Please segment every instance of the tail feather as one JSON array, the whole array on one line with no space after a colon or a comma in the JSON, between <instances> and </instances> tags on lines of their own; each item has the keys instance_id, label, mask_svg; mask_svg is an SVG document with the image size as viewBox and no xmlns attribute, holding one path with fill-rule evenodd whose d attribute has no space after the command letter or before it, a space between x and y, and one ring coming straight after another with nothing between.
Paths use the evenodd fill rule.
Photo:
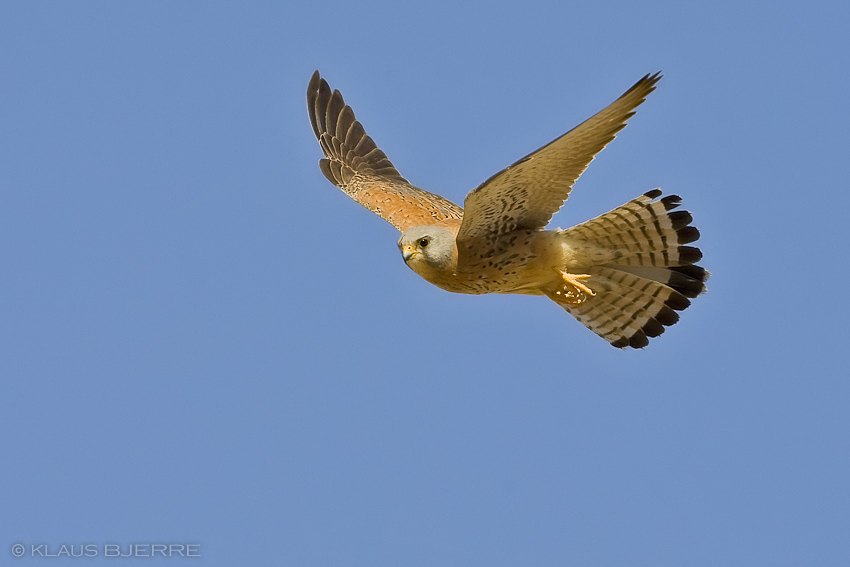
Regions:
<instances>
[{"instance_id":1,"label":"tail feather","mask_svg":"<svg viewBox=\"0 0 850 567\"><path fill-rule=\"evenodd\" d=\"M691 225L692 217L688 211L674 211L681 203L681 198L675 194L653 201L662 194L659 189L655 189L611 211L565 231L565 235L619 251L622 255L616 260L617 265L673 267L697 263L702 257L700 249L685 245L699 239L699 231Z\"/></svg>"},{"instance_id":2,"label":"tail feather","mask_svg":"<svg viewBox=\"0 0 850 567\"><path fill-rule=\"evenodd\" d=\"M682 202L676 194L659 199L661 191L656 189L596 218L564 231L571 239L582 240L613 252L611 263L589 267L586 272L591 276L585 282L596 293L577 304L559 303L582 323L616 347L642 348L648 344L650 338L661 335L665 329L678 321L679 313L690 305L690 300L704 292L709 273L696 263L703 257L699 248L686 245L699 239L699 231L691 225L693 218L689 212L675 210Z\"/></svg>"},{"instance_id":3,"label":"tail feather","mask_svg":"<svg viewBox=\"0 0 850 567\"><path fill-rule=\"evenodd\" d=\"M564 308L586 326L616 347L642 348L648 344L649 338L661 335L667 326L675 324L679 319L678 311L684 310L691 304L689 299L668 285L657 281L605 266L597 266L588 270L591 276L588 282L596 293L577 305L561 304Z\"/></svg>"},{"instance_id":4,"label":"tail feather","mask_svg":"<svg viewBox=\"0 0 850 567\"><path fill-rule=\"evenodd\" d=\"M705 291L706 287L704 283L709 274L705 269L699 266L693 265L665 268L648 266L624 266L618 265L615 269L668 285L686 297L695 298Z\"/></svg>"}]
</instances>

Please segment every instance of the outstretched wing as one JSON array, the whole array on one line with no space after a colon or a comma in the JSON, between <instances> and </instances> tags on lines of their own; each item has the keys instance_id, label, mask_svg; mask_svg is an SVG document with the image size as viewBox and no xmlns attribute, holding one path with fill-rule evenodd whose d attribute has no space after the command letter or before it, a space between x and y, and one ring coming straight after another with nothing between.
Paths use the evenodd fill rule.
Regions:
<instances>
[{"instance_id":1,"label":"outstretched wing","mask_svg":"<svg viewBox=\"0 0 850 567\"><path fill-rule=\"evenodd\" d=\"M445 198L415 187L402 177L384 153L365 132L361 124L357 121L351 108L346 105L339 91L332 91L316 70L310 81L307 93L308 113L313 130L326 157L319 162L323 174L354 200L386 220L402 232L414 226L454 223L463 216L463 209Z\"/></svg>"},{"instance_id":2,"label":"outstretched wing","mask_svg":"<svg viewBox=\"0 0 850 567\"><path fill-rule=\"evenodd\" d=\"M612 141L628 120L661 78L660 73L645 76L609 106L575 128L493 176L467 195L464 205L465 214L458 235L458 241L480 237L492 238L519 229L543 229L567 199L574 183L599 151Z\"/></svg>"}]
</instances>

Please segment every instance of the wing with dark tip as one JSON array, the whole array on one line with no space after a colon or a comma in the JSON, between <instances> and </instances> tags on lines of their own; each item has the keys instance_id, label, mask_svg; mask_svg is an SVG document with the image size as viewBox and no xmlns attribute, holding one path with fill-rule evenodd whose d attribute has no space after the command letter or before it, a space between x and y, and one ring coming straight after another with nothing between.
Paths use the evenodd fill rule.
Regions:
<instances>
[{"instance_id":1,"label":"wing with dark tip","mask_svg":"<svg viewBox=\"0 0 850 567\"><path fill-rule=\"evenodd\" d=\"M307 93L308 113L313 130L326 157L319 162L322 173L355 201L382 217L402 232L414 226L454 223L463 216L463 209L445 198L415 187L403 178L384 153L365 132L361 124L357 121L351 108L346 105L339 91L332 91L316 70L310 81Z\"/></svg>"},{"instance_id":2,"label":"wing with dark tip","mask_svg":"<svg viewBox=\"0 0 850 567\"><path fill-rule=\"evenodd\" d=\"M645 76L612 104L572 130L493 176L467 195L464 205L465 215L458 236L458 241L480 237L492 238L519 229L543 229L567 199L575 182L599 151L612 141L661 78L660 74Z\"/></svg>"}]
</instances>

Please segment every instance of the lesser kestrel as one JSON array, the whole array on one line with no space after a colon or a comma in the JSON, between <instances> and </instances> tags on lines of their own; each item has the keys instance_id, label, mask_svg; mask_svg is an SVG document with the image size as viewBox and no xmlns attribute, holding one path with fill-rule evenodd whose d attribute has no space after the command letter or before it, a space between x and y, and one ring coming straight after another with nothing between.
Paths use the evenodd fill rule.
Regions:
<instances>
[{"instance_id":1,"label":"lesser kestrel","mask_svg":"<svg viewBox=\"0 0 850 567\"><path fill-rule=\"evenodd\" d=\"M689 212L677 209L682 199L676 195L665 196L656 188L605 214L568 229L546 230L547 224L568 198L574 183L599 151L612 141L660 79L660 74L645 76L609 106L570 131L489 178L467 195L463 208L442 197L412 186L399 172L365 132L338 90L333 92L316 71L309 82L307 97L310 122L325 156L319 163L324 175L353 199L386 220L402 232L398 245L405 263L425 280L447 291L470 294L505 293L547 296L616 348L640 348L679 320L679 313L705 289L708 272L695 264L703 257L699 249L688 245L700 237Z\"/></svg>"}]
</instances>

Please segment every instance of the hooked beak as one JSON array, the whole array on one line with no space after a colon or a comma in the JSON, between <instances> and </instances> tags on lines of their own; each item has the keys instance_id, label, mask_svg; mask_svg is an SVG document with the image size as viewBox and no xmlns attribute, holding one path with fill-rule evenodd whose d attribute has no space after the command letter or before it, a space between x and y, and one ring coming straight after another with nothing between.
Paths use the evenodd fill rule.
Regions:
<instances>
[{"instance_id":1,"label":"hooked beak","mask_svg":"<svg viewBox=\"0 0 850 567\"><path fill-rule=\"evenodd\" d=\"M408 244L409 245L405 245L401 248L402 256L406 264L410 259L416 252L416 251L412 245Z\"/></svg>"}]
</instances>

